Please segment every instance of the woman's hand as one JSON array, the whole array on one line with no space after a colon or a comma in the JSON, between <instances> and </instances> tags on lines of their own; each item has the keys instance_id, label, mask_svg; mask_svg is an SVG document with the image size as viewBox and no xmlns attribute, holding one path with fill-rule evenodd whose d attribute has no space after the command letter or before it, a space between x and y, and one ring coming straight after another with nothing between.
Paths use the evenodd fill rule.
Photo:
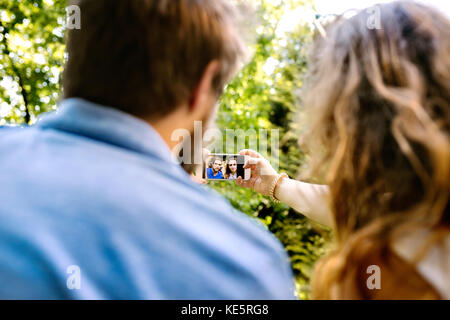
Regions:
<instances>
[{"instance_id":1,"label":"woman's hand","mask_svg":"<svg viewBox=\"0 0 450 320\"><path fill-rule=\"evenodd\" d=\"M266 159L256 151L246 149L246 150L239 151L241 155L249 156L244 166L244 170L245 169L251 168L251 177L248 181L243 180L240 176L236 179L236 183L240 186L252 189L264 195L270 195L270 190L273 182L279 175L273 168L267 159Z\"/></svg>"}]
</instances>

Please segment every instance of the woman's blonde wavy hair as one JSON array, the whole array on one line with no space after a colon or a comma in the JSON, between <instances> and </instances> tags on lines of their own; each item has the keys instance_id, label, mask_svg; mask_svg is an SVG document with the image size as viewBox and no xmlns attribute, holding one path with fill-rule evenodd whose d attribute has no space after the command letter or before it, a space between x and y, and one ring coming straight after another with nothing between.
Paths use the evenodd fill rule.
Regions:
<instances>
[{"instance_id":1,"label":"woman's blonde wavy hair","mask_svg":"<svg viewBox=\"0 0 450 320\"><path fill-rule=\"evenodd\" d=\"M313 281L313 298L323 299L336 298L440 298L439 292L417 272L415 266L425 255L430 247L440 244L450 233L450 210L449 206L450 170L450 21L437 10L412 2L395 2L376 6L374 10L364 10L350 18L339 18L327 27L326 36L315 41L310 60L310 70L304 103L317 118L308 140L323 147L319 160L315 165L316 171L330 187L337 242L336 249L317 263ZM427 246L418 249L415 262L405 262L392 249L393 242L405 235L424 229L431 231ZM366 285L367 266L373 264L381 266L382 290L369 290ZM369 22L375 12L379 13L381 28L370 28Z\"/></svg>"}]
</instances>

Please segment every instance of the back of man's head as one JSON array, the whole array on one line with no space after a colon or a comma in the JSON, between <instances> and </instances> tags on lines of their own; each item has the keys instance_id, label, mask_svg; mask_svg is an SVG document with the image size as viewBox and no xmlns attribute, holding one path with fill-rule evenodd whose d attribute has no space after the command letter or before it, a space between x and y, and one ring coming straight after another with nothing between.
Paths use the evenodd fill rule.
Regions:
<instances>
[{"instance_id":1,"label":"back of man's head","mask_svg":"<svg viewBox=\"0 0 450 320\"><path fill-rule=\"evenodd\" d=\"M242 42L235 27L235 9L225 0L79 0L70 2L81 7L81 29L69 30L67 43L68 59L63 78L63 98L79 97L100 104L110 106L142 118L155 119L165 116L173 111L180 105L188 102L209 63L214 60L220 61L220 69L213 80L213 85L219 95L225 84L233 74L245 50Z\"/></svg>"}]
</instances>

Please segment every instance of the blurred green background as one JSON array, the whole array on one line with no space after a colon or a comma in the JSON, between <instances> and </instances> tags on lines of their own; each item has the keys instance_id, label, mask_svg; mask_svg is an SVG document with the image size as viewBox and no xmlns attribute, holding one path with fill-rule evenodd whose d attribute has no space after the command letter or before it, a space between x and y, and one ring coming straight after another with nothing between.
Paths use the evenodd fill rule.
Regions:
<instances>
[{"instance_id":1,"label":"blurred green background","mask_svg":"<svg viewBox=\"0 0 450 320\"><path fill-rule=\"evenodd\" d=\"M306 22L291 26L286 14L296 8L314 8L312 0L252 0L258 21L251 47L253 55L250 61L228 85L220 101L217 125L223 132L223 152L234 153L238 151L234 138L226 139L226 129L255 130L257 140L261 128L269 131L267 151L262 153L274 163L279 159L279 170L285 172L294 177L305 168L305 156L298 144L298 137L302 130L298 120L304 110L298 94L302 86L307 65L306 58L307 48L312 38L312 26ZM36 0L32 1L0 0L0 125L33 124L41 113L56 110L59 96L61 75L65 57L64 37L66 17L66 0ZM268 198L228 182L216 182L209 185L225 196L235 208L263 222L280 240L288 252L297 282L297 292L300 298L308 300L310 290L309 283L314 264L326 251L330 243L330 231L308 220L283 204L275 204ZM272 129L279 129L279 147L271 151L270 135ZM247 141L245 147L252 147Z\"/></svg>"}]
</instances>

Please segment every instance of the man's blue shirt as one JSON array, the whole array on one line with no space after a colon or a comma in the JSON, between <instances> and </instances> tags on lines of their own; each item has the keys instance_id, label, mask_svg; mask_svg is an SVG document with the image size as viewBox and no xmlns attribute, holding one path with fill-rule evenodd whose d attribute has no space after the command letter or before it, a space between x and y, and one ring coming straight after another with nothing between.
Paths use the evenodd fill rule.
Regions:
<instances>
[{"instance_id":1,"label":"man's blue shirt","mask_svg":"<svg viewBox=\"0 0 450 320\"><path fill-rule=\"evenodd\" d=\"M294 297L293 277L285 251L275 237L252 219L234 209L222 197L203 186L193 183L188 175L172 158L169 149L157 132L145 122L119 111L78 99L70 99L62 102L59 111L44 116L35 126L28 128L0 128L0 299L290 299Z\"/></svg>"}]
</instances>

